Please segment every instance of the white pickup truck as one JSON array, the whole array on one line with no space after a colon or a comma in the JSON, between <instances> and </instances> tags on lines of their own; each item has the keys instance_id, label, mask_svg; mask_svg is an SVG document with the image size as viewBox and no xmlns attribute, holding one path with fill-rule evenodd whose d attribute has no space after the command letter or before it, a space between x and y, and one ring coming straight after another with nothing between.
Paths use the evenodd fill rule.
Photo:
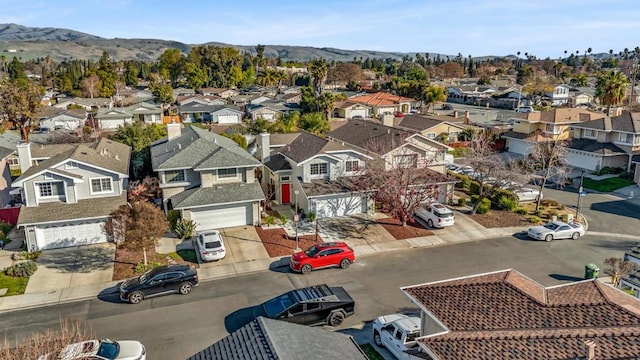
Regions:
<instances>
[{"instance_id":1,"label":"white pickup truck","mask_svg":"<svg viewBox=\"0 0 640 360\"><path fill-rule=\"evenodd\" d=\"M378 317L373 323L373 338L376 345L387 348L397 359L404 360L409 360L411 356L404 351L413 349L418 346L415 340L420 334L420 317L413 317L401 314L392 314Z\"/></svg>"}]
</instances>

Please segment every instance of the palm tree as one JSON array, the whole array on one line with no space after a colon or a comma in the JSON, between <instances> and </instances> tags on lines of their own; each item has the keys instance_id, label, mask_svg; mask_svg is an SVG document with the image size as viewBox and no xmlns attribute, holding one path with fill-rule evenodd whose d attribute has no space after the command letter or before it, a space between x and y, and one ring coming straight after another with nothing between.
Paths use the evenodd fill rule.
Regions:
<instances>
[{"instance_id":1,"label":"palm tree","mask_svg":"<svg viewBox=\"0 0 640 360\"><path fill-rule=\"evenodd\" d=\"M272 87L279 83L279 76L278 71L269 68L265 68L256 76L256 82L260 85L266 87Z\"/></svg>"},{"instance_id":2,"label":"palm tree","mask_svg":"<svg viewBox=\"0 0 640 360\"><path fill-rule=\"evenodd\" d=\"M625 97L627 89L629 83L627 78L623 73L612 70L599 76L596 85L596 97L599 98L603 105L607 106L607 113L609 116L611 107L620 104Z\"/></svg>"},{"instance_id":3,"label":"palm tree","mask_svg":"<svg viewBox=\"0 0 640 360\"><path fill-rule=\"evenodd\" d=\"M325 59L321 58L319 59L315 59L309 62L307 66L309 72L313 80L314 88L316 97L321 97L324 90L324 81L326 80L328 72L328 64Z\"/></svg>"}]
</instances>

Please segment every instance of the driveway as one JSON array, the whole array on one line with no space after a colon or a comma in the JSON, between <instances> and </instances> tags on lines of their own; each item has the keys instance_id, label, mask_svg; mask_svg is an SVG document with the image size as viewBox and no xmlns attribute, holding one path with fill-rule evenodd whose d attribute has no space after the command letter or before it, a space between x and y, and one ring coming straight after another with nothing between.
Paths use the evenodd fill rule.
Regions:
<instances>
[{"instance_id":1,"label":"driveway","mask_svg":"<svg viewBox=\"0 0 640 360\"><path fill-rule=\"evenodd\" d=\"M35 293L106 282L112 281L113 265L115 254L115 245L111 243L98 244L79 246L60 249L44 250L36 261L38 269L29 280L25 293Z\"/></svg>"}]
</instances>

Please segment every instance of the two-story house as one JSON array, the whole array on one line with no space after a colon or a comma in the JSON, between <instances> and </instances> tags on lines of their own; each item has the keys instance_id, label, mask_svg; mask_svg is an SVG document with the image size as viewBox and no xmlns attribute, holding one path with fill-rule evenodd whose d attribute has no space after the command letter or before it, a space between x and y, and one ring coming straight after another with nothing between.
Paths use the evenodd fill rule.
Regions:
<instances>
[{"instance_id":1,"label":"two-story house","mask_svg":"<svg viewBox=\"0 0 640 360\"><path fill-rule=\"evenodd\" d=\"M546 98L548 98L552 106L559 106L566 105L569 101L571 87L564 84L560 84L553 88L552 92L545 94Z\"/></svg>"},{"instance_id":2,"label":"two-story house","mask_svg":"<svg viewBox=\"0 0 640 360\"><path fill-rule=\"evenodd\" d=\"M415 99L404 97L386 92L376 92L376 93L360 95L347 99L352 103L356 103L371 108L370 115L381 116L387 113L391 113L391 114L399 112L404 113L409 113L416 103Z\"/></svg>"},{"instance_id":3,"label":"two-story house","mask_svg":"<svg viewBox=\"0 0 640 360\"><path fill-rule=\"evenodd\" d=\"M587 110L576 108L559 108L554 110L517 114L513 119L513 130L503 134L508 152L525 156L531 154L534 148L537 143L559 140L567 140L573 135L569 127L580 123L585 123L592 120L603 118L604 114L593 112Z\"/></svg>"},{"instance_id":4,"label":"two-story house","mask_svg":"<svg viewBox=\"0 0 640 360\"><path fill-rule=\"evenodd\" d=\"M271 135L267 133L260 134L257 138L257 157L265 162L261 182L270 199L282 204L297 204L299 208L306 212L315 212L318 217L329 217L349 215L367 212L373 201L363 192L355 190L345 178L360 175L360 170L364 168L364 162L372 158L362 152L301 130L292 137L288 137L287 143L278 149L271 151Z\"/></svg>"},{"instance_id":5,"label":"two-story house","mask_svg":"<svg viewBox=\"0 0 640 360\"><path fill-rule=\"evenodd\" d=\"M180 211L182 219L194 220L198 230L260 224L260 203L265 198L259 183L255 179L256 170L262 164L230 139L197 127L189 126L182 128L182 124L170 122L167 126L167 137L153 143L150 148L152 167L158 174L163 195L163 203L165 210L175 210Z\"/></svg>"},{"instance_id":6,"label":"two-story house","mask_svg":"<svg viewBox=\"0 0 640 360\"><path fill-rule=\"evenodd\" d=\"M573 133L573 139L568 143L567 162L573 166L588 170L595 170L606 167L622 168L627 171L632 171L633 163L633 157L640 154L640 113L625 112L618 116L607 117L587 122L572 125Z\"/></svg>"},{"instance_id":7,"label":"two-story house","mask_svg":"<svg viewBox=\"0 0 640 360\"><path fill-rule=\"evenodd\" d=\"M416 168L426 168L433 171L433 185L438 186L438 201L445 202L452 197L455 182L446 175L445 167L446 163L445 156L450 147L427 137L418 132L405 129L400 129L367 120L353 119L327 134L328 139L341 144L350 146L366 154L373 154L385 160L386 171L392 171L400 166L408 166Z\"/></svg>"},{"instance_id":8,"label":"two-story house","mask_svg":"<svg viewBox=\"0 0 640 360\"><path fill-rule=\"evenodd\" d=\"M399 117L393 119L393 124L384 124L387 125L418 132L429 139L434 140L441 140L442 142L451 143L458 141L458 135L470 126L463 123L464 118L459 118L450 116L436 115L414 115L412 114Z\"/></svg>"},{"instance_id":9,"label":"two-story house","mask_svg":"<svg viewBox=\"0 0 640 360\"><path fill-rule=\"evenodd\" d=\"M17 147L22 173L13 183L14 187L19 188L23 203L18 220L18 227L24 228L27 248L32 251L104 242L109 240L103 226L110 213L127 202L128 175L130 155L130 146L103 138L95 144L67 144L63 147L54 145L49 150L47 145L36 146L43 152L48 153L48 158L42 158L35 164L32 158L31 143L20 143Z\"/></svg>"}]
</instances>

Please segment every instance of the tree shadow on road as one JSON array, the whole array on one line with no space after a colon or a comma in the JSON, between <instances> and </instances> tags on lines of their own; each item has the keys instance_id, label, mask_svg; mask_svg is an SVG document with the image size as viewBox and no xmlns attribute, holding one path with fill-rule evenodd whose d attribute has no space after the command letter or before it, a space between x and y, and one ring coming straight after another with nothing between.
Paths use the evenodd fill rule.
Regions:
<instances>
[{"instance_id":1,"label":"tree shadow on road","mask_svg":"<svg viewBox=\"0 0 640 360\"><path fill-rule=\"evenodd\" d=\"M637 240L623 240L605 239L601 239L592 243L591 246L609 249L615 250L619 250L621 252L631 249L639 245L640 241L640 236Z\"/></svg>"},{"instance_id":2,"label":"tree shadow on road","mask_svg":"<svg viewBox=\"0 0 640 360\"><path fill-rule=\"evenodd\" d=\"M37 265L64 272L88 273L97 270L105 270L113 267L114 261L114 248L106 244L99 244L97 245L90 245L59 249L47 250L43 251L36 261Z\"/></svg>"},{"instance_id":3,"label":"tree shadow on road","mask_svg":"<svg viewBox=\"0 0 640 360\"><path fill-rule=\"evenodd\" d=\"M592 210L631 218L638 219L638 214L640 214L640 206L637 205L622 199L619 200L604 202L595 203L590 206L590 210Z\"/></svg>"}]
</instances>

